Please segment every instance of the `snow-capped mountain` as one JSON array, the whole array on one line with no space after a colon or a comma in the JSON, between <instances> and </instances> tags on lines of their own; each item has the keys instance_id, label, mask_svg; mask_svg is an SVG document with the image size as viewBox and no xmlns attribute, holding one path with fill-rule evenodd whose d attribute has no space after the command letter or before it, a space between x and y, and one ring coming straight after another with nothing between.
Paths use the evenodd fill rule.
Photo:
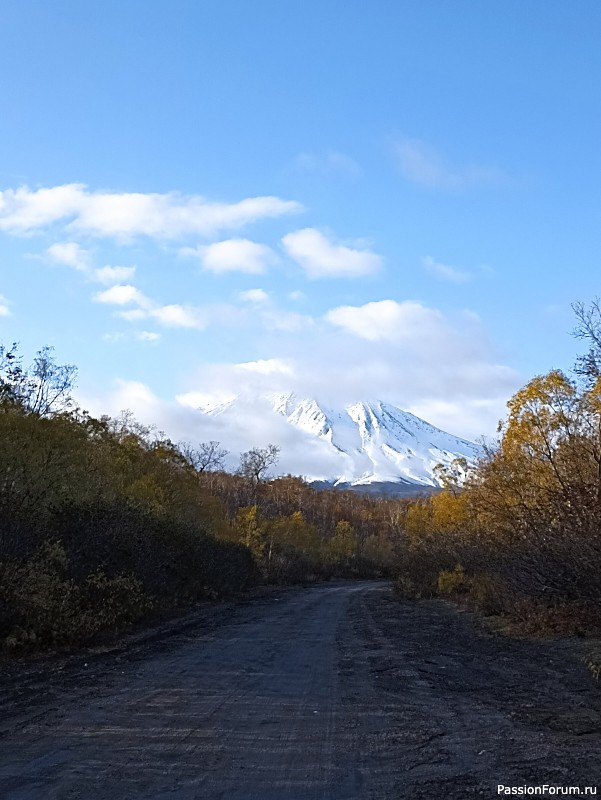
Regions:
<instances>
[{"instance_id":1,"label":"snow-capped mountain","mask_svg":"<svg viewBox=\"0 0 601 800\"><path fill-rule=\"evenodd\" d=\"M269 428L270 417L279 417L280 427L284 419L296 432L295 442L297 452L299 438L303 449L302 464L281 463L286 472L303 475L307 480L338 486L384 488L401 493L437 486L433 468L438 464L448 464L458 457L462 457L472 464L483 452L478 445L452 435L393 405L379 401L361 401L339 409L329 408L314 399L300 398L291 393L262 396L258 398L238 397L222 404L202 409L206 414L219 419L220 428L252 411L252 419L261 419L264 427ZM269 440L278 444L277 436ZM281 450L285 456L285 443ZM276 419L272 419L277 430Z\"/></svg>"}]
</instances>

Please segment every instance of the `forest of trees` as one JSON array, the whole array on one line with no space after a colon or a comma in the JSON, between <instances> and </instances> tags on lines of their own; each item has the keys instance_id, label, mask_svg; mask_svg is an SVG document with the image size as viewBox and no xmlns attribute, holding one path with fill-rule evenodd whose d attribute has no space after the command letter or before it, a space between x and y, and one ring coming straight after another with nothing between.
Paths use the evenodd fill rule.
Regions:
<instances>
[{"instance_id":1,"label":"forest of trees","mask_svg":"<svg viewBox=\"0 0 601 800\"><path fill-rule=\"evenodd\" d=\"M75 367L58 365L50 348L41 349L30 366L24 366L16 346L0 348L0 640L9 649L81 642L103 630L115 629L148 616L190 605L201 599L236 594L259 582L285 583L315 580L333 576L367 576L391 573L393 526L377 526L373 503L351 495L315 492L295 477L265 480L278 458L278 448L272 445L242 453L236 475L223 471L225 452L217 442L175 444L158 431L138 423L128 411L116 419L96 419L75 406L71 394L76 373Z\"/></svg>"},{"instance_id":2,"label":"forest of trees","mask_svg":"<svg viewBox=\"0 0 601 800\"><path fill-rule=\"evenodd\" d=\"M217 441L175 444L158 431L138 423L130 413L97 419L75 407L72 397L76 368L57 364L50 348L41 349L31 365L25 366L16 346L0 348L0 642L8 650L75 643L151 616L187 607L202 599L234 595L260 582L283 584L339 577L394 577L400 592L415 597L451 596L484 613L514 619L526 630L586 631L599 626L601 589L601 308L597 300L589 306L576 305L577 335L588 344L571 377L557 370L534 378L509 401L507 418L500 426L498 443L488 447L480 463L467 469L463 461L437 471L442 490L428 497L386 498L334 490L316 490L295 476L269 478L280 451L273 445L254 448L241 455L236 473L224 471L226 452Z\"/></svg>"},{"instance_id":3,"label":"forest of trees","mask_svg":"<svg viewBox=\"0 0 601 800\"><path fill-rule=\"evenodd\" d=\"M507 418L499 427L499 440L472 471L463 486L458 484L452 470L442 471L443 492L410 505L406 512L399 584L404 591L417 596L455 595L486 614L504 615L518 622L522 630L584 633L600 626L601 571L601 308L598 300L587 306L575 304L576 336L586 342L588 349L576 362L572 378L557 369L532 379L509 400Z\"/></svg>"}]
</instances>

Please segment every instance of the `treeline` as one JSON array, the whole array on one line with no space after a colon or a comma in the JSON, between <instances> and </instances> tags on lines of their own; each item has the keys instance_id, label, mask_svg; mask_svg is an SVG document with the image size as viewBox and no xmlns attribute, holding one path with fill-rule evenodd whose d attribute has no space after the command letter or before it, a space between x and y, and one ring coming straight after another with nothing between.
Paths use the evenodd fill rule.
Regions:
<instances>
[{"instance_id":1,"label":"treeline","mask_svg":"<svg viewBox=\"0 0 601 800\"><path fill-rule=\"evenodd\" d=\"M462 461L437 471L442 490L428 498L390 499L336 490L316 490L292 475L269 480L279 449L272 445L243 452L235 474L223 470L226 453L217 442L175 444L156 430L139 424L129 413L97 419L75 407L71 395L76 368L57 365L49 348L40 351L31 365L25 368L16 347L0 349L0 644L12 648L80 642L104 630L116 629L150 615L241 591L260 582L285 584L339 577L395 577L400 590L415 597L455 596L487 614L505 615L531 630L586 630L601 624L601 309L597 301L589 308L577 305L578 333L590 346L570 377L557 370L533 379L510 400L499 438L474 468Z\"/></svg>"},{"instance_id":2,"label":"treeline","mask_svg":"<svg viewBox=\"0 0 601 800\"><path fill-rule=\"evenodd\" d=\"M573 378L557 370L533 379L509 401L507 419L500 427L498 444L488 448L484 458L462 486L452 468L440 472L445 490L427 500L412 503L406 510L399 576L401 590L417 596L455 595L487 614L505 615L518 621L522 630L583 632L600 626L601 578L601 311L598 300L589 307L576 305L577 335L588 343L588 352L576 363Z\"/></svg>"},{"instance_id":3,"label":"treeline","mask_svg":"<svg viewBox=\"0 0 601 800\"><path fill-rule=\"evenodd\" d=\"M265 580L271 583L290 583L314 578L343 577L380 577L392 575L397 561L401 514L398 502L372 498L351 492L332 490L326 491L314 489L298 477L286 476L267 481L251 482L242 474L230 474L223 471L204 475L202 481L212 496L221 500L227 521L222 537L243 543L251 550Z\"/></svg>"},{"instance_id":4,"label":"treeline","mask_svg":"<svg viewBox=\"0 0 601 800\"><path fill-rule=\"evenodd\" d=\"M117 419L97 419L75 407L71 395L76 372L74 367L57 365L50 348L41 350L26 368L15 346L0 349L0 641L8 648L55 645L83 641L103 630L115 629L151 614L189 605L201 599L235 594L260 581L285 583L337 576L385 575L393 563L394 516L384 525L376 503L353 496L316 492L294 477L267 481L267 472L277 461L277 447L255 448L242 455L237 475L223 472L224 451L217 442L176 445L159 432L140 424L127 412Z\"/></svg>"},{"instance_id":5,"label":"treeline","mask_svg":"<svg viewBox=\"0 0 601 800\"><path fill-rule=\"evenodd\" d=\"M202 598L238 592L255 582L257 569L247 547L214 537L215 520L219 517L220 503L202 495L195 470L172 443L154 435L128 415L116 420L95 418L74 408L70 394L75 368L56 364L49 348L39 352L31 367L25 368L14 346L0 349L0 639L9 647L31 644L47 645L81 641L104 629L116 628L163 609L184 606Z\"/></svg>"}]
</instances>

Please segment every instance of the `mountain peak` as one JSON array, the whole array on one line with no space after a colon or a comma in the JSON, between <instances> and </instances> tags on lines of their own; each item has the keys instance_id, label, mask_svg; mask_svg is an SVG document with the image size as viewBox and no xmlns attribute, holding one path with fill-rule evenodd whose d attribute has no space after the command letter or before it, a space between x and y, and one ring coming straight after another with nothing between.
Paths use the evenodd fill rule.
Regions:
<instances>
[{"instance_id":1,"label":"mountain peak","mask_svg":"<svg viewBox=\"0 0 601 800\"><path fill-rule=\"evenodd\" d=\"M307 458L303 459L303 469L297 469L306 479L324 481L331 484L367 487L374 484L397 484L417 489L437 486L434 469L439 464L448 465L459 456L472 463L482 454L478 445L445 432L414 415L390 403L375 399L360 400L334 409L311 397L302 397L290 391L251 397L241 396L210 409L207 413L220 416L222 422L229 418L232 422L248 412L250 406L268 427L270 413L283 418L305 438L307 454L316 453L307 470Z\"/></svg>"}]
</instances>

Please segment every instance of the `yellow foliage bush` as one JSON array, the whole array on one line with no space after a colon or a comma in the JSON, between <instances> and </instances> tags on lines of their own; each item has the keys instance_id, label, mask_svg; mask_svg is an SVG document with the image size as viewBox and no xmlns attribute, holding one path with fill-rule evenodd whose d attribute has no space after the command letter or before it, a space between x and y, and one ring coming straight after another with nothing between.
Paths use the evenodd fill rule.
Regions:
<instances>
[{"instance_id":1,"label":"yellow foliage bush","mask_svg":"<svg viewBox=\"0 0 601 800\"><path fill-rule=\"evenodd\" d=\"M468 584L463 566L458 565L452 570L444 570L439 573L437 584L437 589L440 594L451 594L462 593L468 590Z\"/></svg>"},{"instance_id":2,"label":"yellow foliage bush","mask_svg":"<svg viewBox=\"0 0 601 800\"><path fill-rule=\"evenodd\" d=\"M357 536L355 531L348 521L342 520L337 523L333 537L324 545L324 551L326 559L332 562L342 561L351 559L356 556L358 547Z\"/></svg>"}]
</instances>

